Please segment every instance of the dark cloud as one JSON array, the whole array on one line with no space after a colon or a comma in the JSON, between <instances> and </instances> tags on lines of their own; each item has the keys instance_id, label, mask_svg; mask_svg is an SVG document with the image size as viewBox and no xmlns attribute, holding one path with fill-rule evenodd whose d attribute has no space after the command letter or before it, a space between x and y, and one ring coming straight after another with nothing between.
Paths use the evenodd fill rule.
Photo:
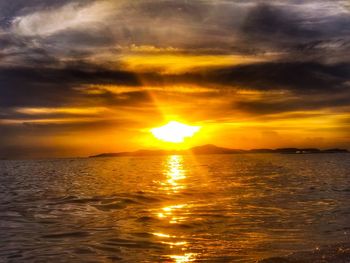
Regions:
<instances>
[{"instance_id":1,"label":"dark cloud","mask_svg":"<svg viewBox=\"0 0 350 263\"><path fill-rule=\"evenodd\" d=\"M141 91L133 91L116 94L102 88L96 93L85 92L90 85L120 85L134 87L142 86L144 82L150 85L162 86L177 83L185 83L206 86L216 89L245 89L265 91L280 90L288 91L299 96L321 96L325 93L329 95L343 93L349 89L348 83L350 74L350 64L340 64L328 65L312 62L266 62L261 63L221 68L214 68L196 72L172 75L161 75L156 73L140 74L117 70L110 70L86 64L75 65L64 68L2 68L0 76L0 107L6 108L17 107L48 107L72 105L87 105L91 103L95 105L126 105L149 100L148 93ZM292 100L284 104L294 104L291 108L299 107ZM344 104L347 100L330 104ZM328 106L326 98L322 103Z\"/></svg>"},{"instance_id":2,"label":"dark cloud","mask_svg":"<svg viewBox=\"0 0 350 263\"><path fill-rule=\"evenodd\" d=\"M134 86L140 84L135 74L129 72L113 70L108 70L92 66L88 66L84 64L76 65L64 68L17 68L0 68L0 107L42 106L49 107L83 103L94 99L100 103L113 102L114 95L107 92L93 96L82 92L76 88L84 85L101 84L114 84Z\"/></svg>"},{"instance_id":3,"label":"dark cloud","mask_svg":"<svg viewBox=\"0 0 350 263\"><path fill-rule=\"evenodd\" d=\"M338 53L346 54L349 50L350 17L348 13L339 13L333 10L329 10L329 13L325 13L315 16L315 10L307 10L311 8L307 6L303 9L303 4L295 5L275 5L263 3L258 5L250 10L241 26L240 33L242 40L241 45L247 45L253 47L261 52L266 51L279 52L286 52L286 56L291 57L297 56L300 59L323 59Z\"/></svg>"},{"instance_id":4,"label":"dark cloud","mask_svg":"<svg viewBox=\"0 0 350 263\"><path fill-rule=\"evenodd\" d=\"M300 17L293 16L287 11L277 7L270 5L264 4L260 4L249 12L242 26L242 33L248 37L259 38L260 40L264 40L273 42L289 40L291 38L297 38L314 37L319 35L318 29L308 28L304 28L300 25L304 22Z\"/></svg>"},{"instance_id":5,"label":"dark cloud","mask_svg":"<svg viewBox=\"0 0 350 263\"><path fill-rule=\"evenodd\" d=\"M286 62L280 61L278 62L268 62L219 68L214 68L187 74L163 77L163 83L172 82L182 82L199 83L202 85L210 85L215 87L253 89L264 91L273 90L289 90L298 94L310 94L331 93L343 90L348 88L348 82L350 74L350 64L345 63L328 65L314 62L294 62L288 61Z\"/></svg>"},{"instance_id":6,"label":"dark cloud","mask_svg":"<svg viewBox=\"0 0 350 263\"><path fill-rule=\"evenodd\" d=\"M122 1L100 9L85 11L84 15L89 14L97 16L93 19L79 23L69 24L63 17L65 12L70 12L73 17L68 19L74 19L74 13L93 4L102 6L109 1L46 1L42 0L26 1L3 1L0 7L0 17L11 17L13 25L7 30L8 34L0 34L0 44L15 47L22 52L22 56L35 58L34 62L40 60L35 51L38 48L44 49L48 55L58 59L64 56L69 59L82 59L101 52L105 52L105 48L112 50L117 46L140 45L152 45L160 47L172 46L180 48L189 53L206 53L210 52L247 54L271 52L284 52L286 56L297 56L303 60L306 55L308 59L319 60L336 53L340 61L343 55L349 53L349 47L350 17L348 13L340 12L341 1L324 1L318 8L323 12L317 16L314 9L306 4L315 3L309 0L302 3L295 1L271 1L261 4L262 1L141 1L134 2ZM31 31L30 37L18 29L18 21L12 20L16 18L23 20L29 14L35 14L36 22L26 20L24 29ZM58 26L59 21L45 21L49 16L42 14L49 10L60 12L51 16L62 19L62 27ZM31 63L21 58L15 53L7 53L6 56L13 56L22 63ZM73 7L65 11L58 8L69 5ZM99 15L92 12L101 12L101 20L97 19ZM335 47L335 42L344 44ZM49 34L39 34L48 30ZM322 6L329 3L328 9Z\"/></svg>"},{"instance_id":7,"label":"dark cloud","mask_svg":"<svg viewBox=\"0 0 350 263\"><path fill-rule=\"evenodd\" d=\"M271 63L262 63L251 65L245 65L227 69L217 70L209 73L209 79L214 80L218 83L236 85L243 87L264 90L276 89L291 90L300 93L305 93L334 92L344 87L350 73L350 64L326 65L310 62L286 62L277 63L273 62Z\"/></svg>"},{"instance_id":8,"label":"dark cloud","mask_svg":"<svg viewBox=\"0 0 350 263\"><path fill-rule=\"evenodd\" d=\"M323 109L332 109L350 106L350 97L349 79L350 73L350 63L330 64L325 64L314 62L309 62L277 61L275 62L267 62L220 68L215 68L179 75L158 76L154 75L146 77L148 83L160 85L165 85L173 83L188 83L210 87L214 89L222 90L226 100L234 100L236 96L234 92L229 94L225 91L230 90L236 91L243 90L248 90L266 92L264 96L260 99L256 100L243 99L234 103L233 108L242 112L257 115L273 114L285 112L302 111L309 111ZM276 98L269 97L268 93L274 91L280 91L284 93Z\"/></svg>"},{"instance_id":9,"label":"dark cloud","mask_svg":"<svg viewBox=\"0 0 350 263\"><path fill-rule=\"evenodd\" d=\"M233 104L233 108L256 116L285 113L290 112L310 112L310 115L313 116L313 111L323 109L333 109L340 107L348 107L350 99L350 92L344 94L332 96L316 98L313 96L304 96L296 98L289 98L287 95L285 99L273 100L269 99L267 95L264 99L257 100L253 100L239 101Z\"/></svg>"}]
</instances>

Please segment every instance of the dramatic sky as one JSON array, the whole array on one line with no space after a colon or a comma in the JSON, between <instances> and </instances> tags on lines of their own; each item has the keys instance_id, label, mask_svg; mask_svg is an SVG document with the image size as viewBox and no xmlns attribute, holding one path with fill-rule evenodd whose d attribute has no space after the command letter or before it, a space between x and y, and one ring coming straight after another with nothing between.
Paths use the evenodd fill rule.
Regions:
<instances>
[{"instance_id":1,"label":"dramatic sky","mask_svg":"<svg viewBox=\"0 0 350 263\"><path fill-rule=\"evenodd\" d=\"M84 156L97 153L160 147L148 131L172 119L203 127L200 131L187 146L210 143L233 148L321 147L350 147L350 2L346 0L278 0L272 1L243 0L0 0L0 157L13 158Z\"/></svg>"}]
</instances>

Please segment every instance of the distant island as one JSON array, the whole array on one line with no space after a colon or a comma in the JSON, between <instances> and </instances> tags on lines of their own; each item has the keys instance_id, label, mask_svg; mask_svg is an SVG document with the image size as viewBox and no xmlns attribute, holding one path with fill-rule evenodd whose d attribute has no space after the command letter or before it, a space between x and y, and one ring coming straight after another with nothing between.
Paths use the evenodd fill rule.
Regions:
<instances>
[{"instance_id":1,"label":"distant island","mask_svg":"<svg viewBox=\"0 0 350 263\"><path fill-rule=\"evenodd\" d=\"M322 150L315 148L288 148L266 149L250 149L252 150L233 149L220 147L210 144L201 146L197 146L186 150L140 150L132 152L103 153L101 154L90 156L90 158L103 157L111 157L134 156L151 156L174 155L180 155L193 154L197 155L214 154L237 154L260 153L262 154L267 153L292 154L311 154L334 153L349 153L349 151L345 149L338 149L338 148Z\"/></svg>"}]
</instances>

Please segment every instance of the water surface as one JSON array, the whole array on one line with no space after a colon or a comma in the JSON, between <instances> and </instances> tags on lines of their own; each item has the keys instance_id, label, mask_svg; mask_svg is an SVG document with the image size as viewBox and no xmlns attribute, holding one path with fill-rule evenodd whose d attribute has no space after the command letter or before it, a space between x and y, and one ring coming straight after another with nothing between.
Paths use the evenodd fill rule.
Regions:
<instances>
[{"instance_id":1,"label":"water surface","mask_svg":"<svg viewBox=\"0 0 350 263\"><path fill-rule=\"evenodd\" d=\"M297 251L316 251L326 246L336 247L330 253L340 254L348 252L350 225L350 154L290 155L266 154L241 155L170 156L51 160L31 161L0 161L0 261L7 262L245 262L253 262L265 258L284 256ZM301 254L306 262L317 262L308 258L308 254ZM336 262L326 260L333 255L322 255L324 262Z\"/></svg>"}]
</instances>

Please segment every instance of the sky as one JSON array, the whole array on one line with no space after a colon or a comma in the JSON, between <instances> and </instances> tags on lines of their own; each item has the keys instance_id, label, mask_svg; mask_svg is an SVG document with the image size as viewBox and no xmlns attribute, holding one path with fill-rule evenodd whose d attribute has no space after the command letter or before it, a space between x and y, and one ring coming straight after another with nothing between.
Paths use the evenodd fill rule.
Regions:
<instances>
[{"instance_id":1,"label":"sky","mask_svg":"<svg viewBox=\"0 0 350 263\"><path fill-rule=\"evenodd\" d=\"M149 131L170 121L177 121L201 127L200 131L181 147L211 143L220 146L245 149L291 147L350 148L350 2L341 0L277 0L273 1L245 0L83 0L1 0L0 8L0 158L29 158L86 156L103 152L113 152L157 148L176 147L158 141Z\"/></svg>"}]
</instances>

